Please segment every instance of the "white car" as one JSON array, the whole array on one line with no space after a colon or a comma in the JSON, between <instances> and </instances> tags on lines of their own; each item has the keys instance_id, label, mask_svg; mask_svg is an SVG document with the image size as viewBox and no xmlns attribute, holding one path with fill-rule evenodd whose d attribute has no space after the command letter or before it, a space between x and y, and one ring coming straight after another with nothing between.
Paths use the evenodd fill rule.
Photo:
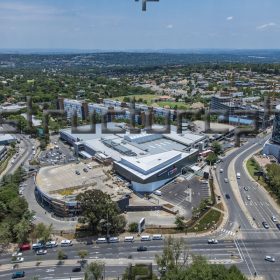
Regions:
<instances>
[{"instance_id":1,"label":"white car","mask_svg":"<svg viewBox=\"0 0 280 280\"><path fill-rule=\"evenodd\" d=\"M16 259L12 260L12 263L20 263L24 261L24 258L22 257L17 257Z\"/></svg>"},{"instance_id":2,"label":"white car","mask_svg":"<svg viewBox=\"0 0 280 280\"><path fill-rule=\"evenodd\" d=\"M14 252L12 255L12 257L18 257L22 256L22 252Z\"/></svg>"},{"instance_id":3,"label":"white car","mask_svg":"<svg viewBox=\"0 0 280 280\"><path fill-rule=\"evenodd\" d=\"M271 218L273 222L277 222L277 218L274 216L271 217Z\"/></svg>"},{"instance_id":4,"label":"white car","mask_svg":"<svg viewBox=\"0 0 280 280\"><path fill-rule=\"evenodd\" d=\"M36 251L36 255L43 255L47 254L47 250L39 249L41 250Z\"/></svg>"},{"instance_id":5,"label":"white car","mask_svg":"<svg viewBox=\"0 0 280 280\"><path fill-rule=\"evenodd\" d=\"M208 244L218 244L218 240L214 239L209 239L208 242Z\"/></svg>"},{"instance_id":6,"label":"white car","mask_svg":"<svg viewBox=\"0 0 280 280\"><path fill-rule=\"evenodd\" d=\"M247 196L247 200L250 201L251 199L251 197L249 196Z\"/></svg>"},{"instance_id":7,"label":"white car","mask_svg":"<svg viewBox=\"0 0 280 280\"><path fill-rule=\"evenodd\" d=\"M88 164L87 167L88 169L92 169L91 165Z\"/></svg>"},{"instance_id":8,"label":"white car","mask_svg":"<svg viewBox=\"0 0 280 280\"><path fill-rule=\"evenodd\" d=\"M265 260L271 262L275 262L275 258L270 256L265 256Z\"/></svg>"}]
</instances>

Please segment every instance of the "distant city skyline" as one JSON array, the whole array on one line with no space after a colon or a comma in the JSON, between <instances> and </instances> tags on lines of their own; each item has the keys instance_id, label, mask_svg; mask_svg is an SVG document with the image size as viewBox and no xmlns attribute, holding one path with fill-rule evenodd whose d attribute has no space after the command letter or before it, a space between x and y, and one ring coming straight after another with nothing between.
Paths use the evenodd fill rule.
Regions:
<instances>
[{"instance_id":1,"label":"distant city skyline","mask_svg":"<svg viewBox=\"0 0 280 280\"><path fill-rule=\"evenodd\" d=\"M162 0L158 2L149 2L147 12L142 12L140 3L133 0L81 0L77 1L71 0L63 0L59 1L53 0L27 0L23 1L1 0L0 5L0 49L50 49L123 50L194 49L280 49L280 21L279 17L280 1L276 0L199 0L193 1L189 0Z\"/></svg>"}]
</instances>

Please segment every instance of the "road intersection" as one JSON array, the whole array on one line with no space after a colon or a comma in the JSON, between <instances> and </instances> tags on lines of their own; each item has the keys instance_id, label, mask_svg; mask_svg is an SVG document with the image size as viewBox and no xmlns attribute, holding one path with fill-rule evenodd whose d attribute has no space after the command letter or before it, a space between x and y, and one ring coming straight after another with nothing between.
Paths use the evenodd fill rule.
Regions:
<instances>
[{"instance_id":1,"label":"road intersection","mask_svg":"<svg viewBox=\"0 0 280 280\"><path fill-rule=\"evenodd\" d=\"M218 166L215 173L222 197L227 193L231 199L224 199L228 210L228 218L222 227L206 236L185 235L184 237L191 254L203 255L208 258L211 263L218 263L227 265L235 264L248 276L263 275L267 279L279 279L280 267L277 263L280 257L280 232L270 218L274 215L278 217L279 210L263 190L248 176L243 163L250 155L258 151L267 138L257 138L251 139L245 144L224 157L222 162ZM128 263L139 262L143 263L154 262L155 255L161 253L164 245L164 241L150 241L145 243L148 247L148 252L137 252L137 247L144 242L139 241L129 244L121 242L113 244L96 244L88 246L82 243L77 243L70 247L62 248L69 255L64 265L57 265L57 248L48 250L47 255L40 257L40 265L37 265L38 257L34 252L24 252L25 261L18 266L23 269L31 276L40 275L40 279L64 279L72 274L72 267L76 265L79 259L78 251L84 249L89 251L88 261L101 260L105 262L106 266L105 272L108 277L117 277L123 272ZM10 255L1 255L0 262L0 279L7 279L7 275L11 275L12 268ZM273 255L276 259L276 263L269 263L264 260L265 255ZM219 240L219 244L207 244L207 237L212 237ZM271 228L265 229L262 225L263 220L267 222ZM236 171L241 174L240 180L236 178ZM229 183L225 182L224 177L228 177ZM244 186L248 186L248 191L244 191ZM77 273L77 278L82 277L82 274ZM223 174L219 172L220 168L224 170ZM250 201L246 198L250 195ZM157 269L155 264L154 269Z\"/></svg>"}]
</instances>

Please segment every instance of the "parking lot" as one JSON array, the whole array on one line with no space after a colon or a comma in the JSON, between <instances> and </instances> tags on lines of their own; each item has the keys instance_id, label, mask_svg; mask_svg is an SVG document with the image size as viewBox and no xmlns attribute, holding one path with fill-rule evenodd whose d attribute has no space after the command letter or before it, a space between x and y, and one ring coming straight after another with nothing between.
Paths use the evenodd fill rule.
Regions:
<instances>
[{"instance_id":1,"label":"parking lot","mask_svg":"<svg viewBox=\"0 0 280 280\"><path fill-rule=\"evenodd\" d=\"M209 186L205 181L201 181L196 177L191 178L193 179L180 181L176 180L164 186L160 190L162 195L161 195L160 199L165 201L173 205L178 209L180 214L185 216L186 220L187 219L191 218L192 214L192 208L199 206L200 202L204 199L209 198L210 193Z\"/></svg>"},{"instance_id":2,"label":"parking lot","mask_svg":"<svg viewBox=\"0 0 280 280\"><path fill-rule=\"evenodd\" d=\"M57 136L51 138L51 142L48 146L47 150L41 152L41 153L38 159L39 160L41 165L49 165L62 164L66 164L72 162L76 160L75 156L74 156L70 146L68 146L61 142Z\"/></svg>"}]
</instances>

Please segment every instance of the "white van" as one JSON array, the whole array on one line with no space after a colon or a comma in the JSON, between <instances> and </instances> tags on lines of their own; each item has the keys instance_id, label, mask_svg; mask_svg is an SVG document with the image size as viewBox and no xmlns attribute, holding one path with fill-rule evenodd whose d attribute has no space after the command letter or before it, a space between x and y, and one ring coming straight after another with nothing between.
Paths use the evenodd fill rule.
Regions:
<instances>
[{"instance_id":1,"label":"white van","mask_svg":"<svg viewBox=\"0 0 280 280\"><path fill-rule=\"evenodd\" d=\"M155 190L157 191L154 191L154 194L158 196L161 196L162 194L163 193L159 190Z\"/></svg>"},{"instance_id":2,"label":"white van","mask_svg":"<svg viewBox=\"0 0 280 280\"><path fill-rule=\"evenodd\" d=\"M74 245L73 244L71 240L62 240L60 244L61 246L62 247L66 247Z\"/></svg>"},{"instance_id":3,"label":"white van","mask_svg":"<svg viewBox=\"0 0 280 280\"><path fill-rule=\"evenodd\" d=\"M162 240L163 238L164 237L160 234L155 234L157 235L153 235L152 238L154 240Z\"/></svg>"},{"instance_id":4,"label":"white van","mask_svg":"<svg viewBox=\"0 0 280 280\"><path fill-rule=\"evenodd\" d=\"M237 172L236 175L237 179L240 179L241 176L239 172Z\"/></svg>"},{"instance_id":5,"label":"white van","mask_svg":"<svg viewBox=\"0 0 280 280\"><path fill-rule=\"evenodd\" d=\"M107 243L107 239L105 238L98 238L96 241L96 243Z\"/></svg>"},{"instance_id":6,"label":"white van","mask_svg":"<svg viewBox=\"0 0 280 280\"><path fill-rule=\"evenodd\" d=\"M149 235L145 235L141 236L141 241L151 241L151 239Z\"/></svg>"},{"instance_id":7,"label":"white van","mask_svg":"<svg viewBox=\"0 0 280 280\"><path fill-rule=\"evenodd\" d=\"M124 238L124 242L134 242L134 236L128 236Z\"/></svg>"}]
</instances>

